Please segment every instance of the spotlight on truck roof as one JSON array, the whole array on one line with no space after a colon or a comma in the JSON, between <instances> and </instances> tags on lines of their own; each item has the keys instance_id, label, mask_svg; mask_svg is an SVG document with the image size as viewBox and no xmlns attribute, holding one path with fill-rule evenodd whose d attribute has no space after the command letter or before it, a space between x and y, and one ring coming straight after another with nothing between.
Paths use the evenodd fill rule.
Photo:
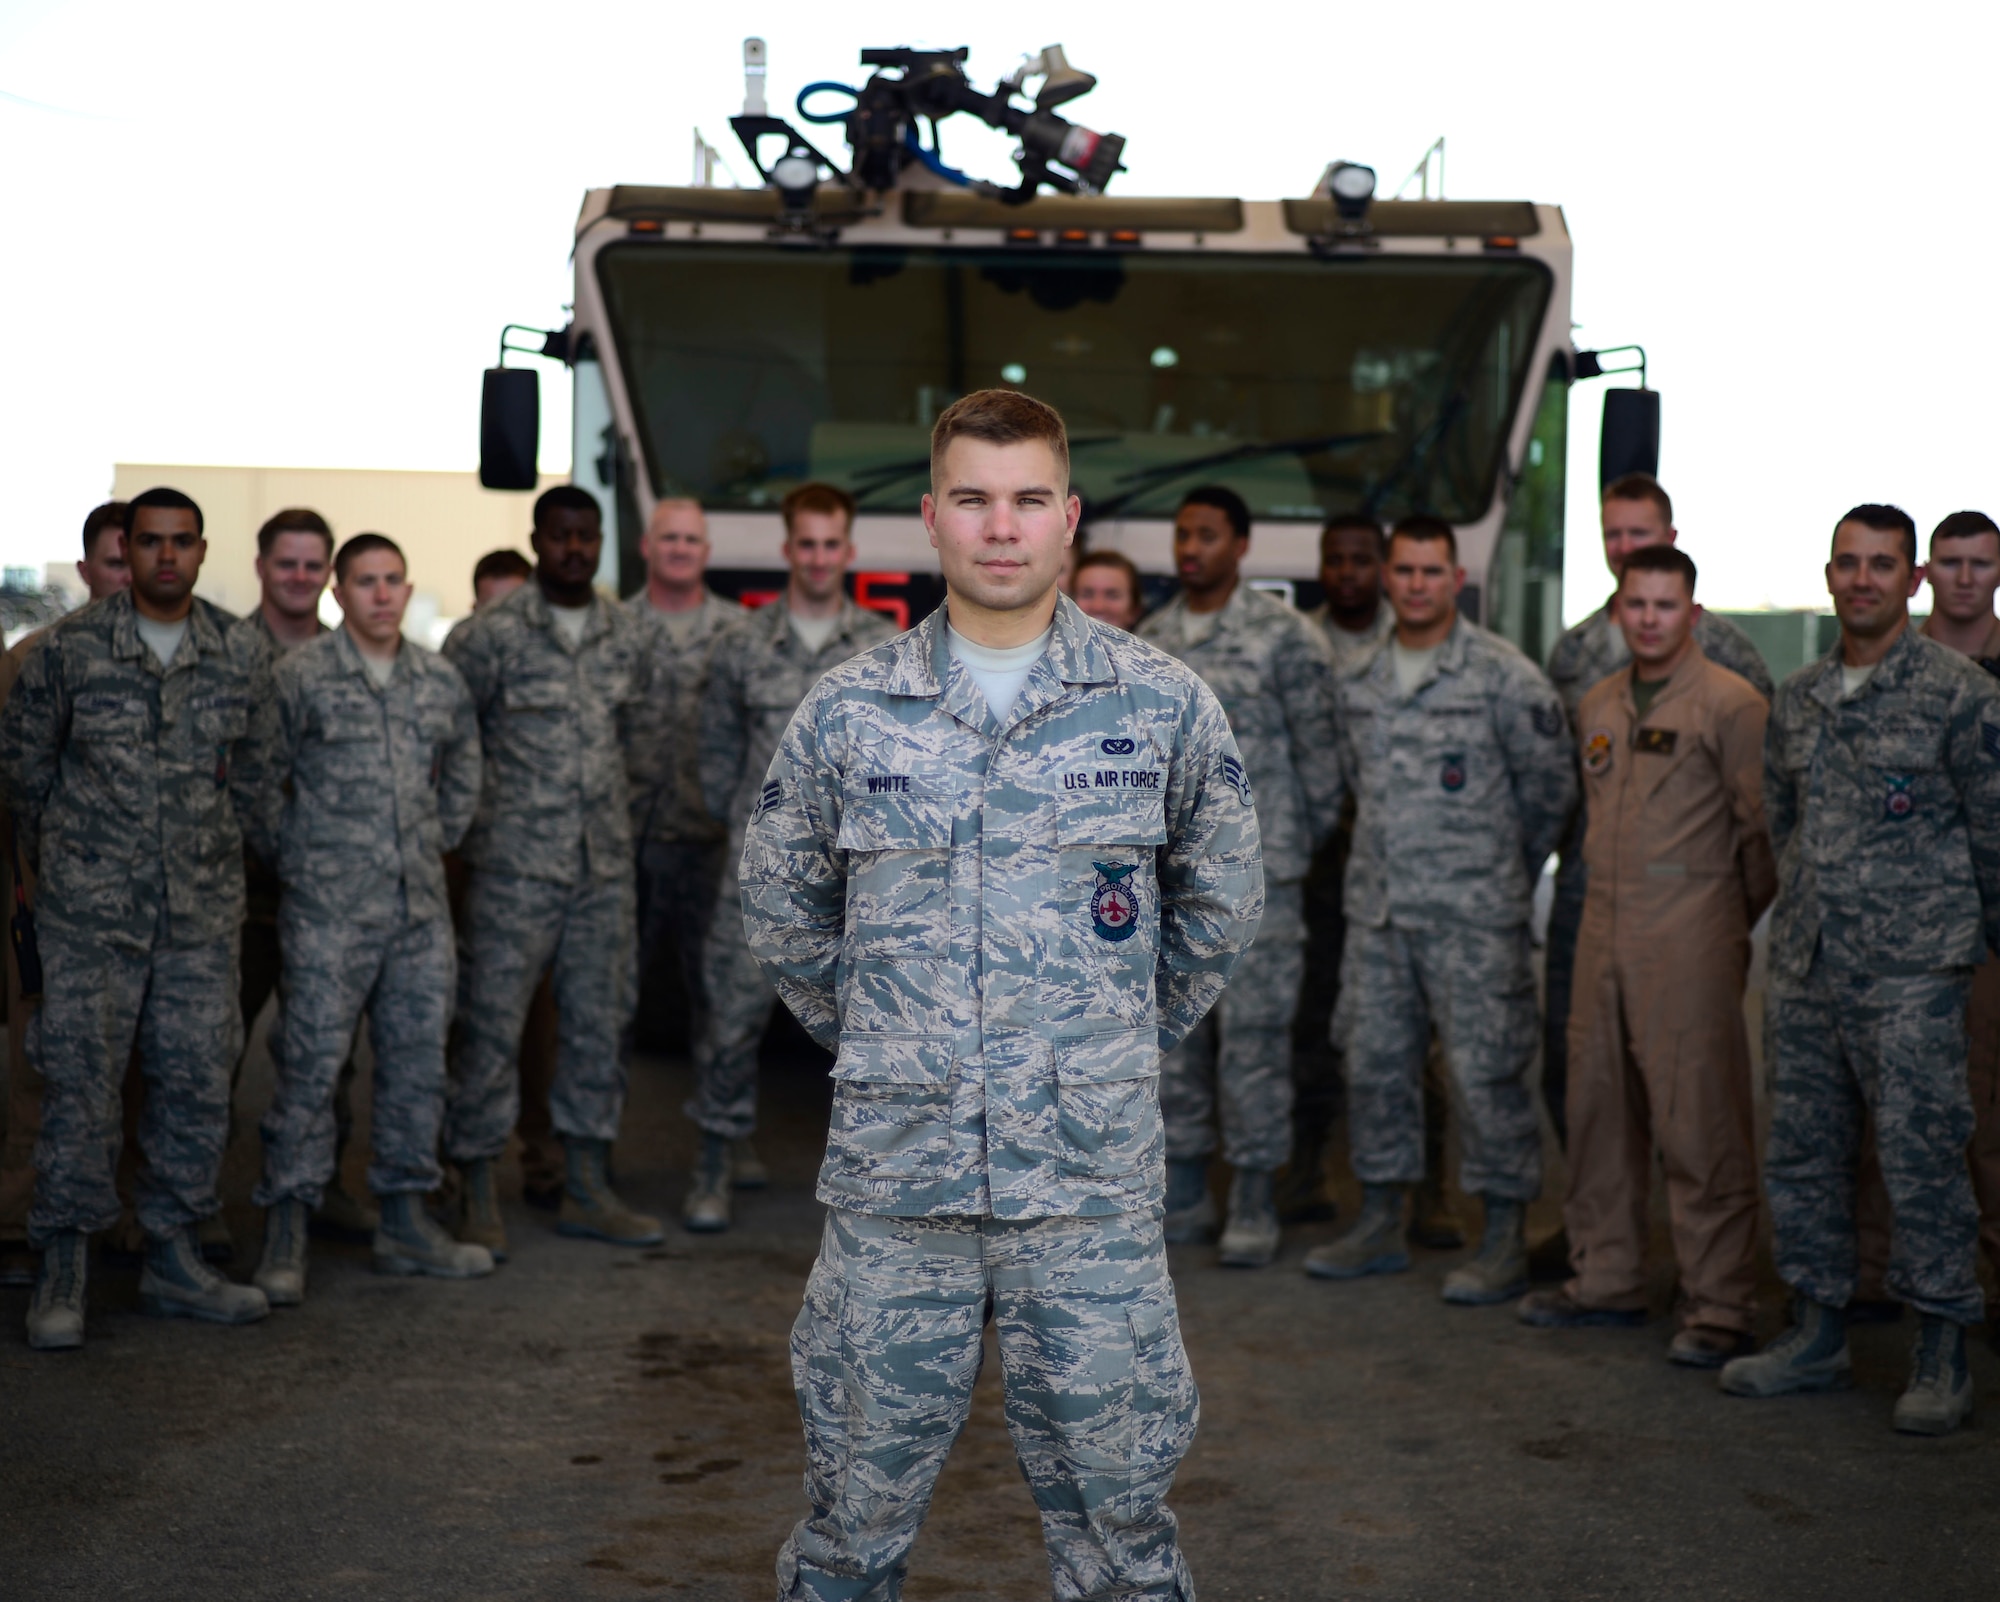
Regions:
<instances>
[{"instance_id":1,"label":"spotlight on truck roof","mask_svg":"<svg viewBox=\"0 0 2000 1602\"><path fill-rule=\"evenodd\" d=\"M809 156L794 152L777 159L771 167L772 183L780 190L788 209L802 209L810 205L817 187L819 172L818 164Z\"/></svg>"},{"instance_id":2,"label":"spotlight on truck roof","mask_svg":"<svg viewBox=\"0 0 2000 1602\"><path fill-rule=\"evenodd\" d=\"M1322 181L1341 219L1356 223L1366 216L1375 194L1376 176L1374 169L1365 165L1337 160L1329 166Z\"/></svg>"}]
</instances>

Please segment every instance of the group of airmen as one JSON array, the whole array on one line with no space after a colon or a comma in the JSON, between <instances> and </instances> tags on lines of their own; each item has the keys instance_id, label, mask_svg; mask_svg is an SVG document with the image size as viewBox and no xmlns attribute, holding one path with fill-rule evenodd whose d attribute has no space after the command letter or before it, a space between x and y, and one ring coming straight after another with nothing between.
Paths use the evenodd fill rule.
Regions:
<instances>
[{"instance_id":1,"label":"group of airmen","mask_svg":"<svg viewBox=\"0 0 2000 1602\"><path fill-rule=\"evenodd\" d=\"M1552 1329L1645 1322L1652 1161L1662 1159L1680 1297L1669 1357L1748 1397L1850 1384L1846 1323L1910 1305L1921 1317L1897 1428L1941 1435L1970 1414L1965 1330L1983 1319L1976 1249L2000 1254L2000 620L2000 526L1974 512L1945 519L1921 567L1912 520L1882 504L1840 518L1827 569L1840 643L1777 690L1746 635L1699 606L1666 491L1643 474L1611 482L1601 500L1611 600L1557 641L1546 670L1458 610L1465 577L1448 522L1337 517L1322 535L1323 606L1308 614L1245 579L1251 512L1227 487L1194 489L1174 517L1177 594L1149 616L1130 560L1079 546L1061 419L1006 390L967 396L938 420L926 514L949 603L908 633L847 597L854 501L818 483L784 500L785 589L753 612L710 591L700 505L662 501L641 537L645 587L622 604L599 593L600 509L573 486L536 501L532 564L503 552L480 563L478 609L433 653L401 638L408 565L394 542L287 511L259 535L262 605L241 621L193 595L204 549L200 509L168 488L93 512L81 565L94 602L13 649L0 743L15 878L11 1080L0 1219L39 1254L28 1336L41 1349L82 1344L89 1235L118 1226L121 1120L135 1118L143 1302L155 1312L242 1323L303 1299L316 1220L368 1229L384 1272L479 1276L507 1255L495 1166L518 1131L528 1180L567 1233L636 1246L662 1237L611 1180L641 975L674 963L689 1001L701 1144L683 1224L726 1230L735 1190L756 1185L757 1046L780 998L836 1059L822 1198L833 1210L794 1340L815 1507L780 1559L788 1595L849 1595L829 1578L901 1563L977 1369L980 1320L999 1318L1012 1417L1055 1563L1170 1595L1185 1576L1160 1495L1195 1417L1163 1245L1214 1240L1225 1265L1271 1264L1285 1219L1332 1217L1322 1153L1342 1096L1361 1211L1304 1263L1338 1282L1408 1270L1412 1245L1463 1245L1442 1181L1447 1123L1482 1229L1442 1292ZM205 1262L244 1031L275 985L260 1264L245 1286ZM1566 1155L1568 1281L1531 1292L1526 1208L1543 1190L1542 1102ZM1753 927L1769 908L1771 1128L1760 1190L1744 1002ZM357 1029L374 1048L370 1207L338 1188ZM1793 1317L1776 1341L1752 1351L1759 1195L1768 1197ZM1129 1365L1095 1422L1076 1400L1104 1353L1072 1338L1110 1317ZM893 1441L864 1441L852 1387L895 1394ZM1539 1002L1531 932L1537 883L1559 854ZM1093 1469L1076 1432L1115 1427L1146 1437ZM1934 608L1920 629L1907 608L1928 571ZM328 571L344 625L316 621Z\"/></svg>"}]
</instances>

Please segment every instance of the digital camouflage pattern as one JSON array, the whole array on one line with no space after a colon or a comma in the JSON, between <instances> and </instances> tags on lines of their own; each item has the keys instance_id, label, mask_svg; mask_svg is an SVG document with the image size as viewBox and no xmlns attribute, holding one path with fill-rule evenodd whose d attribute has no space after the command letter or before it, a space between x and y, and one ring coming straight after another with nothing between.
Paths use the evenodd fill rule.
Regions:
<instances>
[{"instance_id":1,"label":"digital camouflage pattern","mask_svg":"<svg viewBox=\"0 0 2000 1602\"><path fill-rule=\"evenodd\" d=\"M943 612L828 674L793 717L750 822L740 873L749 947L808 1032L837 1053L831 1135L818 1193L827 1204L866 1212L1031 1218L1159 1208L1165 1180L1157 1083L1160 1053L1175 1046L1215 1002L1256 929L1264 892L1252 790L1219 703L1192 671L1157 649L1089 618L1061 597L1049 641L1003 723L949 652Z\"/></svg>"},{"instance_id":2,"label":"digital camouflage pattern","mask_svg":"<svg viewBox=\"0 0 2000 1602\"><path fill-rule=\"evenodd\" d=\"M655 979L662 951L672 953L686 1001L686 1034L690 1047L702 1037L709 1015L703 969L709 934L715 915L725 847L720 839L706 842L648 839L639 843L636 879L638 979L641 1009L665 1005L662 998L647 994ZM770 989L758 972L756 982L768 998ZM647 1021L641 1016L637 1027L644 1028Z\"/></svg>"},{"instance_id":3,"label":"digital camouflage pattern","mask_svg":"<svg viewBox=\"0 0 2000 1602\"><path fill-rule=\"evenodd\" d=\"M947 1454L966 1421L980 1368L989 1298L1003 1370L1008 1428L1041 1518L1054 1598L1064 1602L1106 1597L1194 1600L1194 1589L1164 1497L1197 1427L1198 1397L1183 1347L1159 1220L1146 1212L1087 1219L892 1218L832 1209L791 1341L793 1370L807 1442L806 1494L812 1510L787 1539L778 1561L778 1596L823 1602L899 1597L907 1561Z\"/></svg>"},{"instance_id":4,"label":"digital camouflage pattern","mask_svg":"<svg viewBox=\"0 0 2000 1602\"><path fill-rule=\"evenodd\" d=\"M1140 623L1139 636L1186 663L1199 675L1223 707L1255 795L1267 883L1278 884L1303 880L1314 850L1336 827L1345 798L1336 737L1332 653L1323 632L1285 601L1239 582L1205 638L1194 638L1185 597L1178 597Z\"/></svg>"},{"instance_id":5,"label":"digital camouflage pattern","mask_svg":"<svg viewBox=\"0 0 2000 1602\"><path fill-rule=\"evenodd\" d=\"M1577 941L1588 884L1582 846L1588 826L1583 797L1560 843L1553 902L1545 944L1545 1009L1543 1090L1559 1134L1566 1134L1567 1030ZM1546 672L1562 699L1574 734L1579 734L1576 722L1582 699L1591 689L1630 662L1630 651L1608 603L1563 633L1551 649ZM1703 612L1695 622L1694 639L1707 658L1749 682L1769 702L1775 692L1769 668L1754 642L1738 626L1713 613Z\"/></svg>"},{"instance_id":6,"label":"digital camouflage pattern","mask_svg":"<svg viewBox=\"0 0 2000 1602\"><path fill-rule=\"evenodd\" d=\"M443 658L405 641L386 686L378 686L344 627L285 656L274 673L278 715L270 799L284 896L277 926L284 960L279 1013L270 1036L277 1076L273 1100L262 1125L266 1157L258 1205L296 1197L316 1207L337 1166L334 1088L365 1010L375 1057L370 1186L377 1194L431 1190L439 1180L435 1150L444 1101L446 1036L455 991L455 961L442 855L461 839L481 795L481 756L471 699L460 674Z\"/></svg>"},{"instance_id":7,"label":"digital camouflage pattern","mask_svg":"<svg viewBox=\"0 0 2000 1602\"><path fill-rule=\"evenodd\" d=\"M1577 789L1574 748L1561 704L1543 674L1512 645L1460 616L1422 679L1407 697L1398 689L1391 651L1379 650L1361 672L1336 680L1343 768L1356 799L1354 844L1346 875L1345 909L1350 925L1428 927L1462 922L1494 929L1527 923L1533 887L1571 812Z\"/></svg>"},{"instance_id":8,"label":"digital camouflage pattern","mask_svg":"<svg viewBox=\"0 0 2000 1602\"><path fill-rule=\"evenodd\" d=\"M579 860L568 882L475 869L470 876L459 936L459 994L451 1048L444 1149L455 1163L502 1155L519 1116L518 1055L528 1009L545 969L551 973L558 1023L555 1075L548 1099L553 1128L562 1136L614 1141L624 1106L628 1078L620 1045L637 997L633 878L592 879Z\"/></svg>"},{"instance_id":9,"label":"digital camouflage pattern","mask_svg":"<svg viewBox=\"0 0 2000 1602\"><path fill-rule=\"evenodd\" d=\"M164 669L138 635L132 593L127 589L61 619L26 661L0 720L0 764L26 865L38 875L37 923L148 950L160 935L163 910L167 943L187 948L235 938L244 913L243 830L256 815L264 787L273 722L268 649L219 608L195 598L184 640L171 667Z\"/></svg>"},{"instance_id":10,"label":"digital camouflage pattern","mask_svg":"<svg viewBox=\"0 0 2000 1602\"><path fill-rule=\"evenodd\" d=\"M273 1098L261 1125L264 1147L263 1176L252 1198L259 1207L295 1197L316 1208L337 1167L334 1088L365 1010L374 1060L368 1186L377 1195L434 1190L442 1179L436 1156L446 1088L445 1050L454 997L456 966L450 920L440 917L389 924L329 916L289 896L281 905L279 931L286 962L279 1009L269 1036L276 1077Z\"/></svg>"},{"instance_id":11,"label":"digital camouflage pattern","mask_svg":"<svg viewBox=\"0 0 2000 1602\"><path fill-rule=\"evenodd\" d=\"M247 910L243 960L247 970L255 961L250 950L253 941L270 947L269 966L274 976L280 962L275 949L275 927L282 887L276 868L246 847L245 861ZM265 646L274 665L290 652L301 647L277 639L260 605L233 626L253 633ZM265 989L254 1010L246 1005L245 1029L247 1034L270 991ZM324 623L316 623L315 639L321 639L331 632Z\"/></svg>"},{"instance_id":12,"label":"digital camouflage pattern","mask_svg":"<svg viewBox=\"0 0 2000 1602\"><path fill-rule=\"evenodd\" d=\"M1818 1303L1842 1308L1854 1294L1857 1275L1856 1171L1864 1130L1871 1126L1893 1217L1885 1290L1920 1311L1969 1325L1985 1316L1975 1257L1979 1217L1964 1155L1975 1122L1965 1074L1968 972L1873 973L1819 961L1802 983L1774 984L1766 1007L1767 1055L1772 1065L1772 1114L1764 1177L1773 1220L1775 1265L1786 1284Z\"/></svg>"},{"instance_id":13,"label":"digital camouflage pattern","mask_svg":"<svg viewBox=\"0 0 2000 1602\"><path fill-rule=\"evenodd\" d=\"M1203 1158L1215 1150L1218 1099L1223 1156L1233 1167L1275 1171L1291 1158L1293 1097L1292 1020L1298 1004L1305 956L1302 885L1267 883L1264 912L1252 945L1244 952L1212 1011L1163 1059L1160 1086L1168 1160Z\"/></svg>"},{"instance_id":14,"label":"digital camouflage pattern","mask_svg":"<svg viewBox=\"0 0 2000 1602\"><path fill-rule=\"evenodd\" d=\"M35 1153L37 1180L28 1223L29 1242L39 1248L63 1230L109 1230L121 1216L115 1176L123 1136L122 1087L136 1042L144 1085L137 1136L143 1158L134 1180L135 1215L148 1236L161 1240L217 1212L216 1186L226 1138L231 1068L242 1050L242 1028L234 991L237 932L190 946L168 940L169 916L160 912L151 943L129 939L129 930L85 932L59 920L40 927L40 945L46 984L42 1007L29 1021L26 1046L44 1081L42 1125Z\"/></svg>"},{"instance_id":15,"label":"digital camouflage pattern","mask_svg":"<svg viewBox=\"0 0 2000 1602\"><path fill-rule=\"evenodd\" d=\"M684 1109L703 1131L746 1139L755 1128L758 1045L777 998L745 943L738 872L747 822L793 712L827 671L895 633L883 615L844 602L832 635L818 652L810 651L791 626L783 598L741 619L716 645L700 714L699 772L707 810L727 825L723 870L711 925L701 949L702 986L707 1015L692 1052L698 1088Z\"/></svg>"},{"instance_id":16,"label":"digital camouflage pattern","mask_svg":"<svg viewBox=\"0 0 2000 1602\"><path fill-rule=\"evenodd\" d=\"M701 605L690 613L675 615L682 631L677 637L642 591L623 604L645 633L652 662L652 689L646 700L634 707L627 725L627 761L634 841L721 842L726 831L704 802L699 771L700 707L714 650L727 629L747 616L741 606L704 589Z\"/></svg>"},{"instance_id":17,"label":"digital camouflage pattern","mask_svg":"<svg viewBox=\"0 0 2000 1602\"><path fill-rule=\"evenodd\" d=\"M262 828L272 842L286 899L306 904L321 918L381 926L450 918L441 853L456 848L480 803L482 760L478 727L465 681L448 660L405 641L387 685L377 687L349 633L342 627L284 656L273 671L278 722L273 750L274 781L265 789Z\"/></svg>"},{"instance_id":18,"label":"digital camouflage pattern","mask_svg":"<svg viewBox=\"0 0 2000 1602\"><path fill-rule=\"evenodd\" d=\"M1523 1079L1534 1058L1538 1028L1528 931L1533 886L1573 806L1576 790L1574 747L1560 702L1541 672L1511 645L1460 617L1412 693L1401 693L1387 648L1338 683L1343 759L1358 807L1345 885L1346 930L1336 1031L1348 1069L1350 1139L1355 1173L1369 1183L1413 1183L1424 1175L1422 1073L1433 1025L1462 1111L1461 1188L1468 1192L1529 1201L1540 1191L1538 1123Z\"/></svg>"},{"instance_id":19,"label":"digital camouflage pattern","mask_svg":"<svg viewBox=\"0 0 2000 1602\"><path fill-rule=\"evenodd\" d=\"M580 642L573 648L557 629L538 582L530 581L452 630L443 653L465 678L477 714L485 762L482 800L461 852L472 868L567 885L580 873L598 881L630 877L633 862L630 794L626 773L625 740L630 719L653 696L652 657L646 632L621 604L594 596Z\"/></svg>"},{"instance_id":20,"label":"digital camouflage pattern","mask_svg":"<svg viewBox=\"0 0 2000 1602\"><path fill-rule=\"evenodd\" d=\"M1969 1324L1982 1316L1974 1265L1978 1218L1964 1153L1973 1129L1964 1020L1971 970L2000 939L2000 685L1965 658L1906 628L1853 697L1844 696L1840 646L1786 680L1774 705L1765 748L1765 805L1778 862L1779 889L1770 924L1767 1026L1774 1099L1765 1175L1781 1276L1813 1299L1843 1305L1855 1271L1855 1167L1863 1121L1870 1121L1894 1216L1887 1287L1922 1310Z\"/></svg>"},{"instance_id":21,"label":"digital camouflage pattern","mask_svg":"<svg viewBox=\"0 0 2000 1602\"><path fill-rule=\"evenodd\" d=\"M1535 1055L1538 1024L1527 922L1500 929L1475 923L1371 926L1349 920L1335 1027L1347 1066L1349 1134L1353 1172L1364 1183L1413 1185L1425 1176L1423 1074L1434 1028L1459 1115L1459 1187L1463 1192L1529 1202L1541 1189L1541 1139L1538 1118L1524 1079Z\"/></svg>"}]
</instances>

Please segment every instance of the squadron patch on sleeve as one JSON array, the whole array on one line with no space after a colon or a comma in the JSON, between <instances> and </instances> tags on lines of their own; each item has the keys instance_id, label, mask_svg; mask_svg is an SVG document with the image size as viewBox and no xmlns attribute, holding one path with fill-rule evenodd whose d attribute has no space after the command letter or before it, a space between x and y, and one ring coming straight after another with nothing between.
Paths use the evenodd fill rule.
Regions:
<instances>
[{"instance_id":1,"label":"squadron patch on sleeve","mask_svg":"<svg viewBox=\"0 0 2000 1602\"><path fill-rule=\"evenodd\" d=\"M1596 729L1589 732L1585 739L1582 756L1582 765L1585 772L1595 776L1608 771L1613 759L1614 740L1612 733L1606 729Z\"/></svg>"}]
</instances>

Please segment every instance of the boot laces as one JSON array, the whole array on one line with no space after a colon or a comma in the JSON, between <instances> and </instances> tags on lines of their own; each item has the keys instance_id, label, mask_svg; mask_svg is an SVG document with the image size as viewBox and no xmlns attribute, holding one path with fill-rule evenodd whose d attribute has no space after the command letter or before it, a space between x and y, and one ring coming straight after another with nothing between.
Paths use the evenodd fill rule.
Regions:
<instances>
[{"instance_id":1,"label":"boot laces","mask_svg":"<svg viewBox=\"0 0 2000 1602\"><path fill-rule=\"evenodd\" d=\"M82 1294L82 1275L84 1252L77 1240L65 1238L54 1251L54 1270L49 1279L49 1297L52 1302L65 1303L79 1300Z\"/></svg>"}]
</instances>

